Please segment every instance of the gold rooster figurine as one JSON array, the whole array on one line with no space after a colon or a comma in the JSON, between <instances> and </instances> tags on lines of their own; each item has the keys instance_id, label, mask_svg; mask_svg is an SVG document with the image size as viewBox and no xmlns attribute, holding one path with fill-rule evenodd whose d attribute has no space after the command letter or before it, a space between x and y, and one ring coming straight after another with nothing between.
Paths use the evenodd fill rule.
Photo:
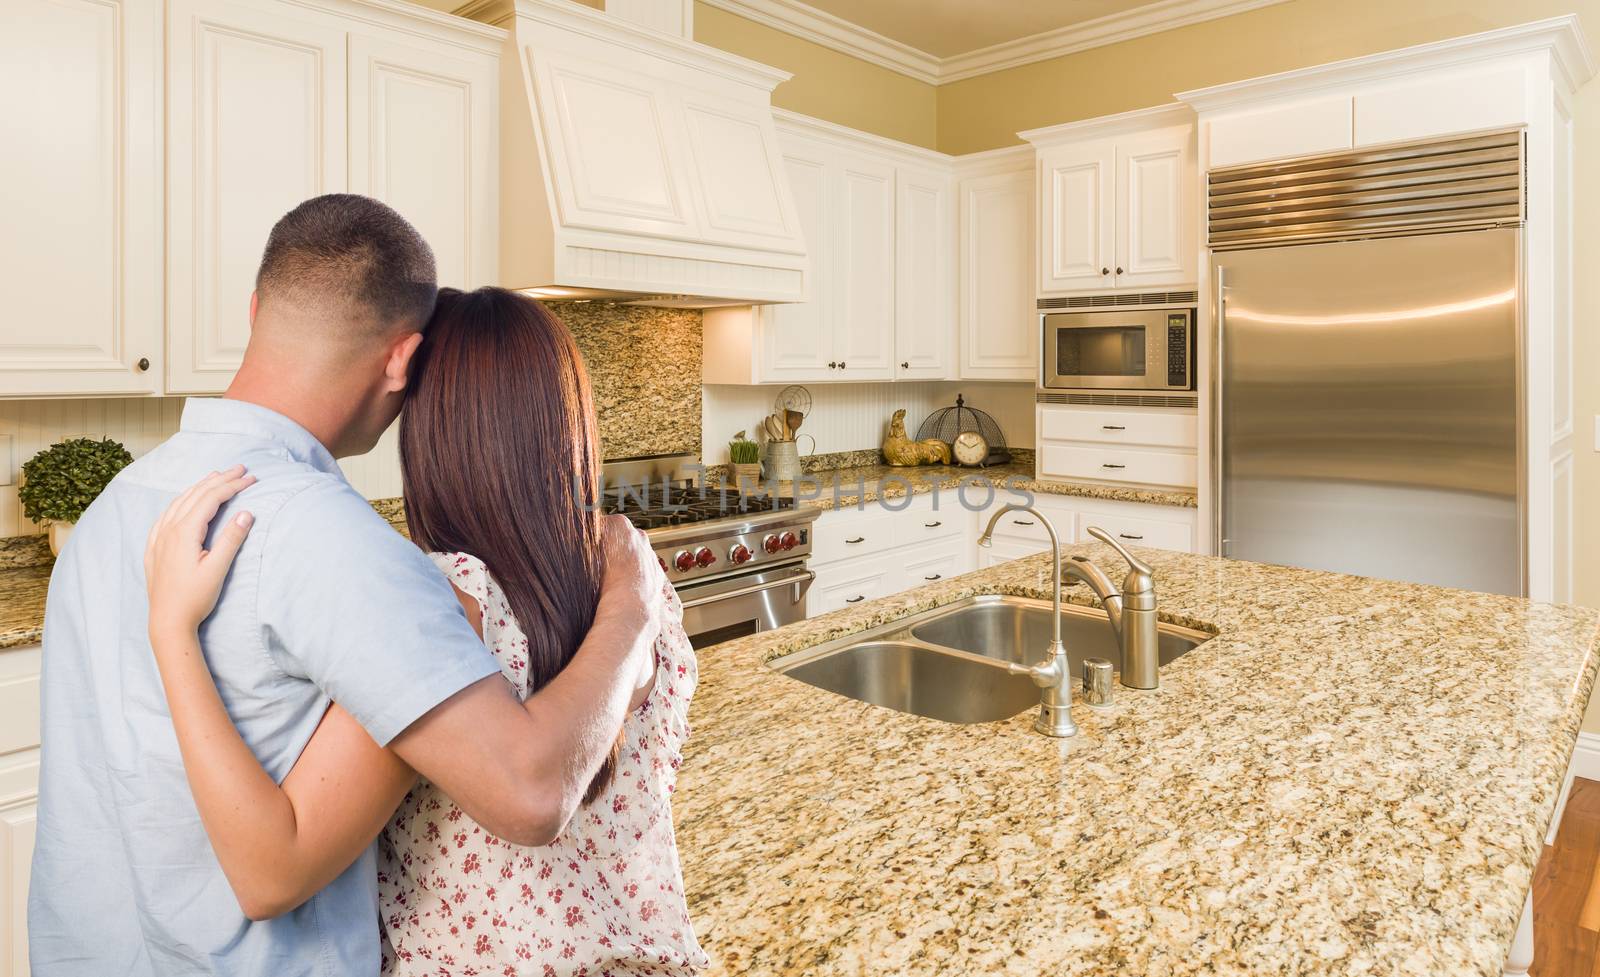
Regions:
<instances>
[{"instance_id":1,"label":"gold rooster figurine","mask_svg":"<svg viewBox=\"0 0 1600 977\"><path fill-rule=\"evenodd\" d=\"M935 437L912 442L907 436L904 419L907 411L900 409L893 413L889 433L882 445L882 452L889 465L902 467L934 464L949 465L951 461L951 450L949 445Z\"/></svg>"}]
</instances>

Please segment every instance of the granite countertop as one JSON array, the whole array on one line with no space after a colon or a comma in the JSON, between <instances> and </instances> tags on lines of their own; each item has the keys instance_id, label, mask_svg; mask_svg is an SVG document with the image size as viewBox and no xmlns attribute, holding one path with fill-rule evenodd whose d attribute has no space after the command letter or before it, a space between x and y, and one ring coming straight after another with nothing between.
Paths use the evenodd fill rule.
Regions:
<instances>
[{"instance_id":1,"label":"granite countertop","mask_svg":"<svg viewBox=\"0 0 1600 977\"><path fill-rule=\"evenodd\" d=\"M1522 909L1600 659L1600 611L1152 550L1139 551L1155 566L1164 618L1219 634L1163 670L1160 691L1117 689L1110 709L1073 708L1080 735L1056 741L1031 732L1032 710L1000 724L955 726L857 702L771 673L767 660L976 593L1048 597L1046 553L703 650L692 730L673 805L691 911L717 974L1356 974L1498 975ZM1071 547L1113 567L1110 551L1095 544ZM1074 603L1090 603L1082 587L1066 591Z\"/></svg>"},{"instance_id":2,"label":"granite countertop","mask_svg":"<svg viewBox=\"0 0 1600 977\"><path fill-rule=\"evenodd\" d=\"M1136 488L1110 485L1037 480L1033 463L1023 462L978 469L949 466L898 467L877 463L808 473L799 483L780 483L788 494L794 494L805 505L823 509L851 507L883 498L902 497L908 493L921 494L938 489L953 489L976 478L1034 493L1193 508L1198 505L1195 492Z\"/></svg>"}]
</instances>

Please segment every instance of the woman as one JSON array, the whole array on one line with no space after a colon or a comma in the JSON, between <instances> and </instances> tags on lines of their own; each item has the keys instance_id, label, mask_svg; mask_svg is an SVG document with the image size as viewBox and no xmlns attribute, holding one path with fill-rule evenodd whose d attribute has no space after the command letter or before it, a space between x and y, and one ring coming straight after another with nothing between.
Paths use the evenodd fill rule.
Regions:
<instances>
[{"instance_id":1,"label":"woman","mask_svg":"<svg viewBox=\"0 0 1600 977\"><path fill-rule=\"evenodd\" d=\"M275 886L302 901L357 856L382 820L378 879L386 974L683 974L707 965L688 918L669 807L697 669L676 598L666 580L654 675L644 677L612 756L587 788L586 804L559 839L544 848L523 848L486 834L442 793L374 743L364 770L301 771L317 762L319 737L352 736L353 720L333 705L288 778L266 804L240 805L244 785L260 790L266 774L256 763L229 763L219 784L212 749L218 737L237 739L200 652L196 630L213 605L226 567L197 571L207 558L194 536L193 490L175 502L152 532L145 560L151 607L152 640L197 804L220 861L236 892L247 873L273 872ZM444 289L416 360L400 431L404 502L411 535L448 576L473 626L498 658L504 676L524 699L548 682L571 660L593 620L603 571L598 439L590 389L579 352L567 330L538 303L509 291L487 288L470 293ZM294 829L297 821L323 825L308 839ZM362 786L330 796L328 779ZM198 757L207 757L208 777L195 777ZM263 867L261 852L284 854ZM247 867L240 852L257 851Z\"/></svg>"}]
</instances>

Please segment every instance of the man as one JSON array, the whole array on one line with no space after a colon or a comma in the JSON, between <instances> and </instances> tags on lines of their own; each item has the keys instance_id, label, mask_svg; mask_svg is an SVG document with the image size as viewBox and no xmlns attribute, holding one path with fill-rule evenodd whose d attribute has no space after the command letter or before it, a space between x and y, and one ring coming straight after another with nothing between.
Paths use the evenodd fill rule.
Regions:
<instances>
[{"instance_id":1,"label":"man","mask_svg":"<svg viewBox=\"0 0 1600 977\"><path fill-rule=\"evenodd\" d=\"M256 521L200 637L229 714L268 773L281 783L332 701L495 834L523 844L544 844L560 833L619 730L640 668L648 668L655 595L653 558L639 536L612 529L602 600L591 632L567 670L524 704L517 701L448 585L427 557L392 530L344 480L334 458L369 451L400 410L410 362L437 294L433 256L416 231L386 205L350 194L308 200L279 221L267 242L251 304L251 337L243 363L223 400L189 400L179 434L120 474L84 515L52 574L44 636L42 763L38 829L29 900L30 955L36 977L376 974L379 956L373 849L299 909L256 923L244 916L211 850L189 790L149 641L142 550L152 523L178 493L211 472L242 463L257 482L234 501Z\"/></svg>"}]
</instances>

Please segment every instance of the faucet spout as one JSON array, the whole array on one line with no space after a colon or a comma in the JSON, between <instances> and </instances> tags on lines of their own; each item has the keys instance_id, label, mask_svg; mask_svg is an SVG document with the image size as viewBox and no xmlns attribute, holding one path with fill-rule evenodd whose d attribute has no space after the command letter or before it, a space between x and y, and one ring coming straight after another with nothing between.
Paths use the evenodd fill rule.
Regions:
<instances>
[{"instance_id":1,"label":"faucet spout","mask_svg":"<svg viewBox=\"0 0 1600 977\"><path fill-rule=\"evenodd\" d=\"M1083 556L1075 556L1065 562L1063 569L1064 576L1085 584L1094 592L1102 604L1114 633L1121 642L1123 611L1123 599L1120 591L1100 568Z\"/></svg>"},{"instance_id":2,"label":"faucet spout","mask_svg":"<svg viewBox=\"0 0 1600 977\"><path fill-rule=\"evenodd\" d=\"M981 546L990 546L995 526L1002 517L1011 512L1024 511L1034 516L1045 528L1050 540L1052 573L1052 640L1044 661L1031 666L1010 664L1007 669L1014 674L1027 675L1041 690L1040 712L1034 723L1035 731L1054 737L1069 737L1076 734L1077 728L1070 714L1072 681L1070 662L1061 638L1061 608L1062 564L1059 538L1051 521L1035 508L1029 505L1007 504L994 513L978 541Z\"/></svg>"}]
</instances>

